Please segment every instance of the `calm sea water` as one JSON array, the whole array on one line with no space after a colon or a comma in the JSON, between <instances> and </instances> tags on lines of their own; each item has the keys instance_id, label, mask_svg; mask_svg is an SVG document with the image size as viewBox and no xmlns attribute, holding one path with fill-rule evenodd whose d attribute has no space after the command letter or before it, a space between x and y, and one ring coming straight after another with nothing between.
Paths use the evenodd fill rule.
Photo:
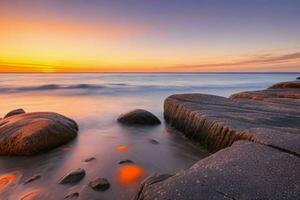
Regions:
<instances>
[{"instance_id":1,"label":"calm sea water","mask_svg":"<svg viewBox=\"0 0 300 200\"><path fill-rule=\"evenodd\" d=\"M179 134L165 124L153 127L130 127L118 124L116 120L119 114L137 108L143 108L155 113L163 122L163 100L169 95L176 93L190 93L195 92L226 96L236 92L263 89L276 82L293 80L300 74L142 74L0 74L0 116L4 116L8 111L18 108L24 108L27 112L44 111L58 112L77 121L80 127L79 135L73 142L47 153L31 157L0 157L0 180L2 175L13 174L11 183L4 187L0 188L0 199L18 199L27 194L37 195L37 199L63 199L67 192L78 191L81 199L130 199L134 194L142 179L154 173L174 173L182 169L188 168L198 160L207 156L208 152L200 147L196 147L188 142ZM57 184L59 178L71 170L80 167L86 170L86 176L79 184L65 186ZM105 192L94 192L86 186L91 180L98 177L105 177L111 182L111 188ZM25 180L35 174L40 174L42 178L26 185L22 184ZM124 159L130 159L134 161L135 165L119 165L118 162ZM81 162L85 159L92 156L97 160L88 163ZM149 139L159 140L160 144L150 144Z\"/></svg>"}]
</instances>

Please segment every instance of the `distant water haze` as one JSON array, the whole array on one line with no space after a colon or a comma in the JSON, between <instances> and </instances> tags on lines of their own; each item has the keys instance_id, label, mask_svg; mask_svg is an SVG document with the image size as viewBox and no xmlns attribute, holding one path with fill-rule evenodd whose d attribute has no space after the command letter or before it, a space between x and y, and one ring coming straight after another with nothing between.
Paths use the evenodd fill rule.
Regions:
<instances>
[{"instance_id":1,"label":"distant water haze","mask_svg":"<svg viewBox=\"0 0 300 200\"><path fill-rule=\"evenodd\" d=\"M182 169L188 168L200 159L208 155L207 151L188 142L181 135L166 124L152 127L128 126L118 124L116 120L120 114L136 108L142 108L151 111L163 121L163 100L168 96L175 93L205 93L224 96L228 96L233 93L242 91L263 89L277 82L290 80L294 80L299 74L292 73L268 74L255 73L251 74L196 74L168 74L164 73L146 74L141 73L133 74L100 74L0 74L0 116L4 116L8 111L18 108L22 108L28 112L43 111L57 112L67 116L77 121L80 128L78 137L72 142L47 153L27 158L23 157L0 157L0 199L18 199L22 196L43 194L43 198L54 199L61 199L70 191L80 191L80 195L87 198L120 199L130 199L134 194L142 180L153 173L175 173ZM69 171L80 167L85 169L87 173L85 178L76 185L68 186L57 184L58 180ZM90 191L86 186L88 182L97 177L105 177L111 182L111 188L105 192ZM32 183L24 185L24 180L36 174L40 174L41 178ZM118 164L120 160L132 159L133 164ZM87 163L82 161L90 157L97 158ZM160 144L151 144L150 139L156 139Z\"/></svg>"}]
</instances>

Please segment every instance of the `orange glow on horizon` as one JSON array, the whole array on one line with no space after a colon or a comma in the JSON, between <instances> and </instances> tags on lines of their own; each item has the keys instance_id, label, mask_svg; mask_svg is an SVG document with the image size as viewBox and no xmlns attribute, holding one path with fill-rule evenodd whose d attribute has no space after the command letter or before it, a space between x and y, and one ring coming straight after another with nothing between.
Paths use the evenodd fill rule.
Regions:
<instances>
[{"instance_id":1,"label":"orange glow on horizon","mask_svg":"<svg viewBox=\"0 0 300 200\"><path fill-rule=\"evenodd\" d=\"M127 165L120 168L117 175L118 179L118 181L122 184L126 185L134 182L140 179L144 174L144 170L140 167L139 166L130 164L131 165Z\"/></svg>"}]
</instances>

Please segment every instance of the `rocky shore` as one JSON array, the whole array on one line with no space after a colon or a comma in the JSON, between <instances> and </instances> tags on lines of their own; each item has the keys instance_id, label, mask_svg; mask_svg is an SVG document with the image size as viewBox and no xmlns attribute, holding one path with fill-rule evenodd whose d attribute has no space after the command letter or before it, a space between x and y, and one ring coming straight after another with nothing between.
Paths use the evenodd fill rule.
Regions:
<instances>
[{"instance_id":1,"label":"rocky shore","mask_svg":"<svg viewBox=\"0 0 300 200\"><path fill-rule=\"evenodd\" d=\"M230 199L234 200L245 199L297 199L300 195L300 83L299 80L276 84L265 90L234 94L229 98L203 94L184 94L172 95L165 100L164 107L164 117L169 124L182 132L187 137L205 146L215 153L205 159L199 161L190 168L179 172L172 176L156 175L145 180L135 198L137 200L173 200Z\"/></svg>"}]
</instances>

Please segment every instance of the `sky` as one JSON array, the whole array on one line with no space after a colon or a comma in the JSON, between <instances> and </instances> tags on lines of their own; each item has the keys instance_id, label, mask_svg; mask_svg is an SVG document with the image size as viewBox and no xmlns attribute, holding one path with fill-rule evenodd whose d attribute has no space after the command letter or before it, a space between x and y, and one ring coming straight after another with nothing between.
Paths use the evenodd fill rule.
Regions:
<instances>
[{"instance_id":1,"label":"sky","mask_svg":"<svg viewBox=\"0 0 300 200\"><path fill-rule=\"evenodd\" d=\"M38 0L0 0L0 72L282 72L300 72L300 0L159 0Z\"/></svg>"}]
</instances>

